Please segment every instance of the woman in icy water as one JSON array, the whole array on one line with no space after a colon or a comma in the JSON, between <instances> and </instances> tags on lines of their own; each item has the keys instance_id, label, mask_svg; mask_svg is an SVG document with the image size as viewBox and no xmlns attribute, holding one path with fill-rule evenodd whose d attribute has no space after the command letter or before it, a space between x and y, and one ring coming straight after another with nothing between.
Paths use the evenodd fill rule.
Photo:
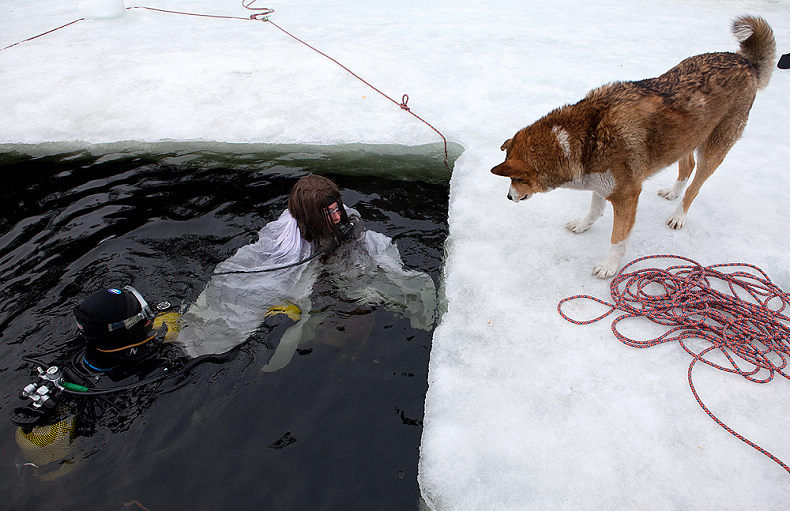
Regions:
<instances>
[{"instance_id":1,"label":"woman in icy water","mask_svg":"<svg viewBox=\"0 0 790 511\"><path fill-rule=\"evenodd\" d=\"M436 311L436 290L432 279L426 273L404 269L397 247L383 234L363 230L359 212L343 205L339 187L324 176L310 174L299 179L290 193L288 207L279 217L260 230L258 242L240 248L233 256L218 265L210 281L182 317L182 329L176 341L190 357L223 353L242 343L259 330L265 330L272 318L288 318L294 322L283 334L271 359L262 370L269 372L278 370L288 364L304 336L311 309L311 292L318 277L324 272L328 275L339 298L363 305L382 304L395 313L409 319L412 327L429 331L433 327Z\"/></svg>"}]
</instances>

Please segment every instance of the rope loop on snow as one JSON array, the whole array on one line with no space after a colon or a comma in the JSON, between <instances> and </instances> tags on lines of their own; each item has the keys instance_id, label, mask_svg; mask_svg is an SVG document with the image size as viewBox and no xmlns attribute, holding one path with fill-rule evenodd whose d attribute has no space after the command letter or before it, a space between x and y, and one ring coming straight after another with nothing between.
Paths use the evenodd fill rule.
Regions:
<instances>
[{"instance_id":1,"label":"rope loop on snow","mask_svg":"<svg viewBox=\"0 0 790 511\"><path fill-rule=\"evenodd\" d=\"M720 420L704 405L695 388L692 378L693 367L698 361L725 372L737 374L755 383L769 383L777 374L790 380L787 368L790 357L790 317L785 311L790 308L790 294L776 286L764 271L756 266L744 263L718 264L704 267L692 259L675 255L651 255L634 260L623 267L613 279L610 286L612 303L589 295L577 295L564 298L557 305L558 313L569 322L579 325L587 325L597 322L618 310L624 313L612 321L611 328L616 338L626 345L638 348L647 348L670 342L677 342L692 358L687 372L688 384L699 406L720 426L734 436L773 460L790 474L790 467L763 448L734 431ZM643 317L669 329L655 339L637 340L622 334L617 325L625 319ZM595 301L611 309L591 320L577 320L568 316L562 309L563 304L579 299ZM633 266L644 261L656 259L674 259L686 262L662 268L648 267L628 270ZM709 356L718 353L727 359L727 366L713 361ZM692 340L702 341L710 345L702 346Z\"/></svg>"},{"instance_id":2,"label":"rope loop on snow","mask_svg":"<svg viewBox=\"0 0 790 511\"><path fill-rule=\"evenodd\" d=\"M273 13L274 13L274 9L269 8L265 7L251 7L257 0L242 0L242 6L249 10L256 11L260 11L262 12L250 14L249 19L254 20L269 21L268 16Z\"/></svg>"},{"instance_id":3,"label":"rope loop on snow","mask_svg":"<svg viewBox=\"0 0 790 511\"><path fill-rule=\"evenodd\" d=\"M270 24L290 37L332 61L369 87L407 112L425 124L442 138L444 146L444 157L443 162L448 171L450 171L446 138L438 129L416 114L407 106L408 95L404 94L400 104L395 100L365 80L338 61L287 31L268 18L275 10L265 7L252 7L256 0L241 0L242 6L251 11L261 11L250 14L248 18L234 16L212 15L168 10L144 6L134 6L126 7L126 10L141 9L164 13L218 19L234 19L248 21L262 21ZM84 20L86 18L80 18L64 25L0 49L2 51L17 45L43 36L55 31Z\"/></svg>"}]
</instances>

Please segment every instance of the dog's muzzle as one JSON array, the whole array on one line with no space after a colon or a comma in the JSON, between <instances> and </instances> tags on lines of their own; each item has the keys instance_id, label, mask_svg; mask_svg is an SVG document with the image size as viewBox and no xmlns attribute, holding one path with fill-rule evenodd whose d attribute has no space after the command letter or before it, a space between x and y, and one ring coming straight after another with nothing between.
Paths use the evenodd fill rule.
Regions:
<instances>
[{"instance_id":1,"label":"dog's muzzle","mask_svg":"<svg viewBox=\"0 0 790 511\"><path fill-rule=\"evenodd\" d=\"M519 197L519 195L514 189L510 189L507 195L507 198L512 201L516 203L530 198L530 194L527 194L521 197Z\"/></svg>"}]
</instances>

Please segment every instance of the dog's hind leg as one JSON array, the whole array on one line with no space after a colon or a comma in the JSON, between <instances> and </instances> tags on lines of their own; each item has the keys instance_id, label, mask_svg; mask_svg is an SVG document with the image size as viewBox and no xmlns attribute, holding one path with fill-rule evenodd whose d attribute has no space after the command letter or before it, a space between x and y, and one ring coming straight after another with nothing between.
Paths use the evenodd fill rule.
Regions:
<instances>
[{"instance_id":1,"label":"dog's hind leg","mask_svg":"<svg viewBox=\"0 0 790 511\"><path fill-rule=\"evenodd\" d=\"M603 196L596 192L593 192L589 211L585 217L576 219L565 224L565 228L575 233L580 233L584 232L602 215L605 208L606 200Z\"/></svg>"},{"instance_id":2,"label":"dog's hind leg","mask_svg":"<svg viewBox=\"0 0 790 511\"><path fill-rule=\"evenodd\" d=\"M610 251L606 258L593 268L593 274L600 278L610 278L616 273L626 250L628 238L635 221L638 198L642 188L625 193L616 193L608 199L613 203L614 217Z\"/></svg>"},{"instance_id":3,"label":"dog's hind leg","mask_svg":"<svg viewBox=\"0 0 790 511\"><path fill-rule=\"evenodd\" d=\"M667 220L667 225L673 229L679 229L683 227L690 206L699 192L702 185L715 171L731 148L740 136L745 126L745 120L748 115L748 109L745 115L732 115L719 124L704 143L698 148L697 159L697 170L691 183L686 190L682 202Z\"/></svg>"},{"instance_id":4,"label":"dog's hind leg","mask_svg":"<svg viewBox=\"0 0 790 511\"><path fill-rule=\"evenodd\" d=\"M658 191L658 195L668 200L673 200L681 195L694 168L695 164L693 152L689 152L685 157L681 158L678 162L678 177L672 188L663 188Z\"/></svg>"}]
</instances>

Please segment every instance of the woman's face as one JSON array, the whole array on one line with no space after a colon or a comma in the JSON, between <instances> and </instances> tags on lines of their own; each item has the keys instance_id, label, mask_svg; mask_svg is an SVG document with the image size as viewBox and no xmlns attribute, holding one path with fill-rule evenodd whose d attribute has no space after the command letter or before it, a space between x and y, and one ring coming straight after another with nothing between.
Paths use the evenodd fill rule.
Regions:
<instances>
[{"instance_id":1,"label":"woman's face","mask_svg":"<svg viewBox=\"0 0 790 511\"><path fill-rule=\"evenodd\" d=\"M334 202L327 207L327 211L330 219L333 225L337 225L341 219L341 215L338 204L337 202Z\"/></svg>"}]
</instances>

